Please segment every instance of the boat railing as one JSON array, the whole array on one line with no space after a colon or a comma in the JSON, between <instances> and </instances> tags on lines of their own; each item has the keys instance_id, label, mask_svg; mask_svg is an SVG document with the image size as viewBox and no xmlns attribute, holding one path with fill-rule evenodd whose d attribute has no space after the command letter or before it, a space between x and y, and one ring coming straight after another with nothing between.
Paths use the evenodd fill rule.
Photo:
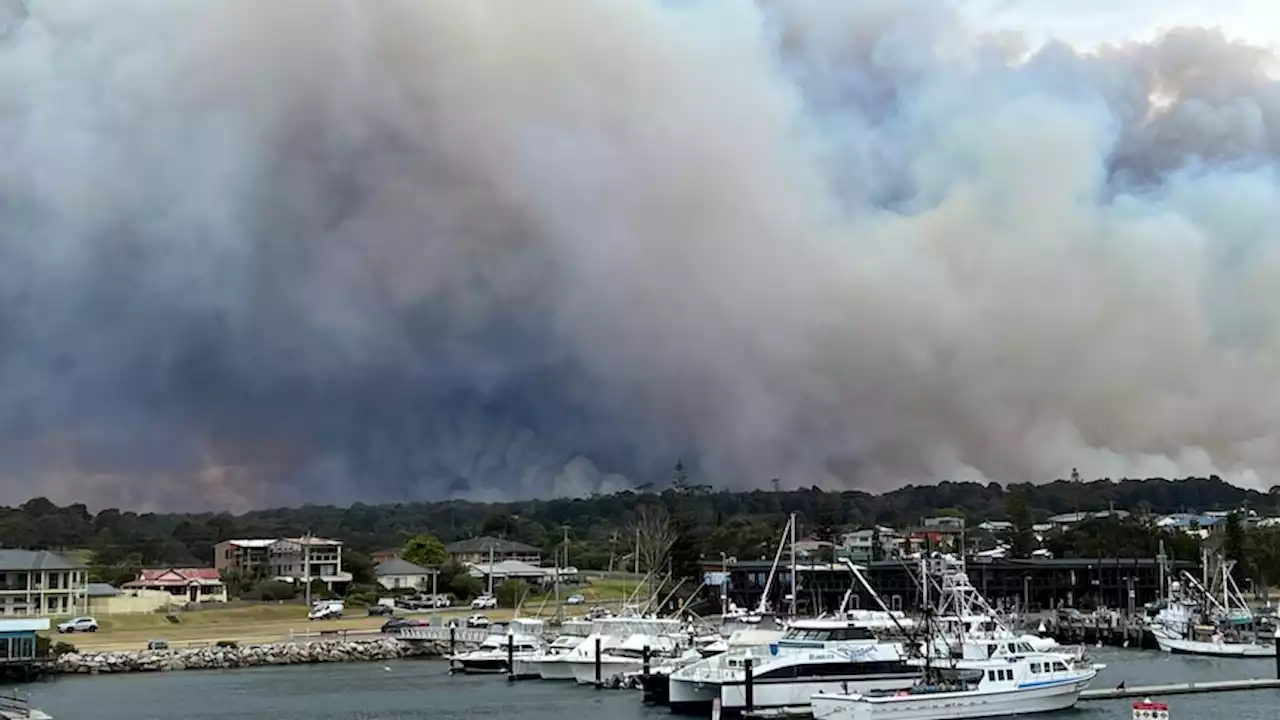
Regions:
<instances>
[{"instance_id":1,"label":"boat railing","mask_svg":"<svg viewBox=\"0 0 1280 720\"><path fill-rule=\"evenodd\" d=\"M740 680L744 679L745 668L735 667L726 667L722 665L695 665L683 668L678 671L683 679L701 682L721 683Z\"/></svg>"}]
</instances>

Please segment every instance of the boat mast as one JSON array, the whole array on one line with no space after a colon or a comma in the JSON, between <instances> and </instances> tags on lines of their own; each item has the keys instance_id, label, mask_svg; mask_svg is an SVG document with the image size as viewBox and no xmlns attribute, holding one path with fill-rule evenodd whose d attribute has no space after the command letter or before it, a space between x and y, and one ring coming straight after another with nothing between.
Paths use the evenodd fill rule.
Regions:
<instances>
[{"instance_id":1,"label":"boat mast","mask_svg":"<svg viewBox=\"0 0 1280 720\"><path fill-rule=\"evenodd\" d=\"M562 618L563 607L560 600L560 587L561 575L560 552L557 551L555 558L554 593L556 608L556 621L559 622ZM563 546L565 556L565 565L567 565L567 547L568 539L567 535L568 527L564 526Z\"/></svg>"},{"instance_id":2,"label":"boat mast","mask_svg":"<svg viewBox=\"0 0 1280 720\"><path fill-rule=\"evenodd\" d=\"M1167 598L1168 594L1166 586L1166 569L1165 565L1167 557L1165 551L1163 539L1159 541L1159 548L1157 558L1158 575L1159 591L1162 598Z\"/></svg>"},{"instance_id":3,"label":"boat mast","mask_svg":"<svg viewBox=\"0 0 1280 720\"><path fill-rule=\"evenodd\" d=\"M790 516L790 521L791 559L791 596L789 613L790 617L794 618L796 614L796 604L798 592L797 583L796 560L796 515L793 511Z\"/></svg>"},{"instance_id":4,"label":"boat mast","mask_svg":"<svg viewBox=\"0 0 1280 720\"><path fill-rule=\"evenodd\" d=\"M794 515L792 515L781 536L774 560L759 602L756 611L757 615L767 612L769 594L775 577L790 530L794 522Z\"/></svg>"}]
</instances>

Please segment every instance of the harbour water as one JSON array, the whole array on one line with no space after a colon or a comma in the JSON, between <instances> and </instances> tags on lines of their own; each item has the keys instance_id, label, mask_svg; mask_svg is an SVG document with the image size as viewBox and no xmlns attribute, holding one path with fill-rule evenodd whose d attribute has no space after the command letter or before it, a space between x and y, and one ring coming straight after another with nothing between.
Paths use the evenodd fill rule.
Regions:
<instances>
[{"instance_id":1,"label":"harbour water","mask_svg":"<svg viewBox=\"0 0 1280 720\"><path fill-rule=\"evenodd\" d=\"M60 678L17 688L56 720L471 720L482 718L521 720L635 720L671 717L665 708L645 708L636 691L606 690L537 681L507 682L500 676L449 676L446 663L430 660L364 663ZM1129 686L1220 679L1274 677L1275 661L1189 658L1148 651L1098 649L1090 654L1107 665L1093 687L1113 687L1123 681ZM1231 693L1168 697L1174 720L1275 720L1280 717L1280 689ZM1073 720L1129 720L1131 700L1082 703L1076 710L1053 716Z\"/></svg>"}]
</instances>

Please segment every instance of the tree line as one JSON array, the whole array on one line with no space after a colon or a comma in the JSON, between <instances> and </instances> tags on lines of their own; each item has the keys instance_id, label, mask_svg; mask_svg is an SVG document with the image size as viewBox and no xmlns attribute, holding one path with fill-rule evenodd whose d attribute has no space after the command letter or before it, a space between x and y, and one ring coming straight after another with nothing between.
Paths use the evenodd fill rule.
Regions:
<instances>
[{"instance_id":1,"label":"tree line","mask_svg":"<svg viewBox=\"0 0 1280 720\"><path fill-rule=\"evenodd\" d=\"M800 536L835 540L841 531L882 525L900 528L918 526L925 517L943 514L964 517L972 528L985 520L1011 520L1017 527L1010 538L1014 555L1027 553L1031 525L1055 514L1116 508L1135 513L1130 521L1087 521L1074 531L1052 539L1047 545L1056 555L1153 555L1160 538L1169 541L1171 554L1199 553L1185 534L1158 534L1141 521L1145 515L1251 507L1263 515L1280 514L1280 494L1237 488L1216 477L1079 482L1065 479L1042 485L1009 485L946 482L935 485L908 486L882 495L858 491L829 492L815 487L786 491L717 491L690 483L683 467L677 465L668 481L657 487L598 496L486 504L459 500L398 504L275 508L242 513L138 513L114 508L91 513L83 503L60 507L41 497L0 511L0 544L6 547L90 552L96 575L109 581L143 566L210 565L215 543L236 537L288 537L310 532L344 541L347 567L364 568L371 553L404 546L410 539L425 533L445 542L486 535L527 543L582 569L609 570L651 565L660 557L666 571L678 576L694 573L701 558L771 558L790 513L797 514ZM1257 531L1240 551L1255 557L1269 547L1271 533ZM1270 581L1280 579L1275 565L1254 561L1249 571Z\"/></svg>"}]
</instances>

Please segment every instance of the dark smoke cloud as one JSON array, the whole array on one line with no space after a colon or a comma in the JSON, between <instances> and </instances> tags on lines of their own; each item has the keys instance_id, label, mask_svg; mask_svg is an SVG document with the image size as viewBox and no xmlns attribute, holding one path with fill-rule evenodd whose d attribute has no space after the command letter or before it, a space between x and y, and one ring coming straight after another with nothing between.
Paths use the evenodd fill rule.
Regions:
<instances>
[{"instance_id":1,"label":"dark smoke cloud","mask_svg":"<svg viewBox=\"0 0 1280 720\"><path fill-rule=\"evenodd\" d=\"M1048 480L1077 468L1096 476L1209 473L1256 485L1280 465L1277 342L1280 337L1280 184L1276 179L1280 101L1271 53L1202 28L1177 28L1148 41L1081 50L1057 41L1035 49L1011 32L981 32L943 2L784 2L271 0L29 0L0 19L0 447L1 501L33 496L153 508L245 507L279 502L521 497L605 491L661 478L677 456L717 485L811 484L873 488L940 479Z\"/></svg>"}]
</instances>

